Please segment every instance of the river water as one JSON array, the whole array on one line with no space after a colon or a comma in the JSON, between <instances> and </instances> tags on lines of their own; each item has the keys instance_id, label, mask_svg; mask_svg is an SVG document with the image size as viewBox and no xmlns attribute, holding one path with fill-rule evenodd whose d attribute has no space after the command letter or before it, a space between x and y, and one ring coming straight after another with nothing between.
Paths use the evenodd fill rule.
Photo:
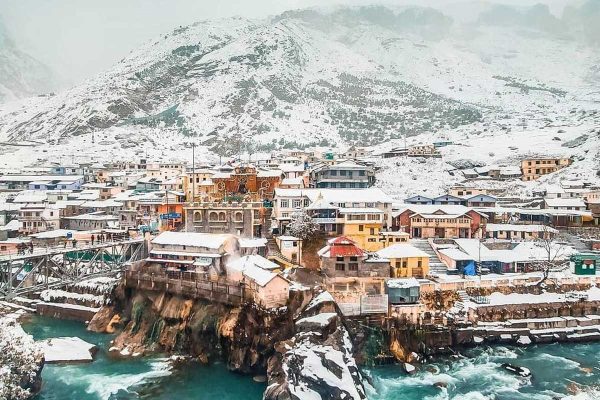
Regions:
<instances>
[{"instance_id":1,"label":"river water","mask_svg":"<svg viewBox=\"0 0 600 400\"><path fill-rule=\"evenodd\" d=\"M486 347L464 351L465 358L440 360L422 367L415 375L407 376L398 366L386 366L366 371L372 378L373 387L368 389L370 400L550 400L559 399L600 400L600 392L573 394L576 389L580 391L600 384L600 343L585 344L558 344L535 346L527 348L503 347ZM229 373L223 364L205 366L198 364L187 365L181 370L170 370L168 360L159 357L118 360L108 357L107 352L112 336L87 332L83 324L35 316L22 327L37 339L64 336L77 336L100 347L94 363L69 365L46 365L43 370L43 389L35 400L119 400L123 399L232 400L260 400L266 384L254 382L250 377ZM504 361L529 368L534 375L531 379L518 378L499 367Z\"/></svg>"}]
</instances>

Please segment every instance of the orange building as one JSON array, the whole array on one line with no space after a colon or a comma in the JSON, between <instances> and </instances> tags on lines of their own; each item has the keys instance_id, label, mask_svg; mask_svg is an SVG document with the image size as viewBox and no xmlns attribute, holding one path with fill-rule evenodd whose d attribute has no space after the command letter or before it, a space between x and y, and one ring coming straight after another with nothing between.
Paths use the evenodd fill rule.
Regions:
<instances>
[{"instance_id":1,"label":"orange building","mask_svg":"<svg viewBox=\"0 0 600 400\"><path fill-rule=\"evenodd\" d=\"M159 227L160 231L172 231L177 230L178 227L182 225L183 221L183 205L182 201L177 203L170 203L168 204L164 203L158 205L158 212L160 220Z\"/></svg>"},{"instance_id":2,"label":"orange building","mask_svg":"<svg viewBox=\"0 0 600 400\"><path fill-rule=\"evenodd\" d=\"M249 166L236 167L231 173L216 173L212 178L215 188L215 197L222 200L226 197L241 197L253 201L273 198L275 188L279 186L284 177L283 171L277 170L261 170L257 171L256 168Z\"/></svg>"}]
</instances>

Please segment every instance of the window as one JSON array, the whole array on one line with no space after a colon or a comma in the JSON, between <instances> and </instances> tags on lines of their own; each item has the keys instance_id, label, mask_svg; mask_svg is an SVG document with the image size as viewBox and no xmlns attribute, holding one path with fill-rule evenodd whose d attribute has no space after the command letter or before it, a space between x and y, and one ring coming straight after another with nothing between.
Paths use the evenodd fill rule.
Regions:
<instances>
[{"instance_id":1,"label":"window","mask_svg":"<svg viewBox=\"0 0 600 400\"><path fill-rule=\"evenodd\" d=\"M398 268L402 267L401 266L401 262L400 261L396 261L395 263L395 267Z\"/></svg>"},{"instance_id":2,"label":"window","mask_svg":"<svg viewBox=\"0 0 600 400\"><path fill-rule=\"evenodd\" d=\"M358 228L359 232L363 232L364 230L364 225L359 225Z\"/></svg>"},{"instance_id":3,"label":"window","mask_svg":"<svg viewBox=\"0 0 600 400\"><path fill-rule=\"evenodd\" d=\"M421 268L422 266L422 260L418 260L417 265L418 268Z\"/></svg>"},{"instance_id":4,"label":"window","mask_svg":"<svg viewBox=\"0 0 600 400\"><path fill-rule=\"evenodd\" d=\"M372 243L377 242L377 239L375 238L368 238L368 242Z\"/></svg>"},{"instance_id":5,"label":"window","mask_svg":"<svg viewBox=\"0 0 600 400\"><path fill-rule=\"evenodd\" d=\"M280 200L280 207L283 208L288 208L289 206L289 201L287 199L284 199Z\"/></svg>"},{"instance_id":6,"label":"window","mask_svg":"<svg viewBox=\"0 0 600 400\"><path fill-rule=\"evenodd\" d=\"M235 221L238 222L242 222L243 220L243 213L241 212L236 212L235 217Z\"/></svg>"},{"instance_id":7,"label":"window","mask_svg":"<svg viewBox=\"0 0 600 400\"><path fill-rule=\"evenodd\" d=\"M344 260L344 257L336 257L336 261L341 262L345 261Z\"/></svg>"},{"instance_id":8,"label":"window","mask_svg":"<svg viewBox=\"0 0 600 400\"><path fill-rule=\"evenodd\" d=\"M369 231L370 235L375 235L375 228L370 228L370 233Z\"/></svg>"},{"instance_id":9,"label":"window","mask_svg":"<svg viewBox=\"0 0 600 400\"><path fill-rule=\"evenodd\" d=\"M300 208L302 203L300 199L297 199L293 200L293 208Z\"/></svg>"},{"instance_id":10,"label":"window","mask_svg":"<svg viewBox=\"0 0 600 400\"><path fill-rule=\"evenodd\" d=\"M220 222L226 221L226 213L224 212L219 212L218 218Z\"/></svg>"},{"instance_id":11,"label":"window","mask_svg":"<svg viewBox=\"0 0 600 400\"><path fill-rule=\"evenodd\" d=\"M359 176L365 176L365 171L363 170L359 170L361 171L357 171L359 172Z\"/></svg>"},{"instance_id":12,"label":"window","mask_svg":"<svg viewBox=\"0 0 600 400\"><path fill-rule=\"evenodd\" d=\"M209 213L209 220L212 221L218 221L218 215L215 211Z\"/></svg>"},{"instance_id":13,"label":"window","mask_svg":"<svg viewBox=\"0 0 600 400\"><path fill-rule=\"evenodd\" d=\"M194 222L197 222L202 221L202 213L199 211L195 211L193 217Z\"/></svg>"},{"instance_id":14,"label":"window","mask_svg":"<svg viewBox=\"0 0 600 400\"><path fill-rule=\"evenodd\" d=\"M349 263L348 268L349 271L358 271L358 263Z\"/></svg>"},{"instance_id":15,"label":"window","mask_svg":"<svg viewBox=\"0 0 600 400\"><path fill-rule=\"evenodd\" d=\"M346 171L345 170L341 170L340 172L340 176L346 176Z\"/></svg>"},{"instance_id":16,"label":"window","mask_svg":"<svg viewBox=\"0 0 600 400\"><path fill-rule=\"evenodd\" d=\"M374 208L375 206L375 204L371 202L367 202L366 204L365 202L365 207L370 208Z\"/></svg>"},{"instance_id":17,"label":"window","mask_svg":"<svg viewBox=\"0 0 600 400\"><path fill-rule=\"evenodd\" d=\"M335 270L338 271L345 271L345 264L341 263L340 265L340 263L336 263L335 266Z\"/></svg>"},{"instance_id":18,"label":"window","mask_svg":"<svg viewBox=\"0 0 600 400\"><path fill-rule=\"evenodd\" d=\"M331 170L330 172L330 176L337 176L337 170Z\"/></svg>"},{"instance_id":19,"label":"window","mask_svg":"<svg viewBox=\"0 0 600 400\"><path fill-rule=\"evenodd\" d=\"M407 268L408 266L408 262L405 258L403 261L402 259L402 268Z\"/></svg>"}]
</instances>

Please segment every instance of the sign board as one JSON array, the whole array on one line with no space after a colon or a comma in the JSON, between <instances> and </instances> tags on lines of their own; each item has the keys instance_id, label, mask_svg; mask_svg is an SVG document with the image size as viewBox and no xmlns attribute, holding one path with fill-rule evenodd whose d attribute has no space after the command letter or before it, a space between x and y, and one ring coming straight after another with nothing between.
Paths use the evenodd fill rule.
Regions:
<instances>
[{"instance_id":1,"label":"sign board","mask_svg":"<svg viewBox=\"0 0 600 400\"><path fill-rule=\"evenodd\" d=\"M167 219L180 219L182 215L181 213L169 213L165 214L160 214L160 219L166 220Z\"/></svg>"}]
</instances>

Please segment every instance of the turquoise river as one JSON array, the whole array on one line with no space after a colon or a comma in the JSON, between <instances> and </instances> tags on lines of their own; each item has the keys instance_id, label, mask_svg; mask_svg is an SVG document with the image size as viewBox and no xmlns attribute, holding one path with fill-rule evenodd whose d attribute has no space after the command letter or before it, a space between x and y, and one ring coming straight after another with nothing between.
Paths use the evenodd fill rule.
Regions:
<instances>
[{"instance_id":1,"label":"turquoise river","mask_svg":"<svg viewBox=\"0 0 600 400\"><path fill-rule=\"evenodd\" d=\"M398 366L386 366L366 371L373 385L368 390L370 400L435 400L440 399L467 400L471 399L508 400L600 399L600 392L591 389L600 384L600 343L532 346L528 348L486 347L464 351L464 358L440 360L422 367L415 375L407 376ZM171 370L167 359L158 357L118 360L109 358L106 351L113 336L88 332L82 323L57 320L35 316L22 327L37 339L65 336L77 336L100 347L94 362L88 364L58 365L45 365L43 372L43 389L35 400L89 400L152 399L205 400L209 399L228 400L260 400L266 384L254 382L251 377L228 372L223 364L210 365L192 364L181 369ZM504 361L530 368L533 374L532 379L523 379L504 371L500 366Z\"/></svg>"}]
</instances>

